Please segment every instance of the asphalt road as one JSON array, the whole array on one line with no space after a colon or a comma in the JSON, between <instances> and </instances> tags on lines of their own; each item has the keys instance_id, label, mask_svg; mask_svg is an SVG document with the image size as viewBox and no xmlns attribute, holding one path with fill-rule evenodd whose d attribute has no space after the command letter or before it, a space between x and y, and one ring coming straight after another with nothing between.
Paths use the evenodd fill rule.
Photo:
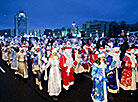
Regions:
<instances>
[{"instance_id":1,"label":"asphalt road","mask_svg":"<svg viewBox=\"0 0 138 102\"><path fill-rule=\"evenodd\" d=\"M28 79L24 79L21 77L17 75L14 75L14 71L10 69L10 68L5 62L0 59L0 65L6 72L7 73L3 73L0 69L0 102L50 102L54 101L53 98L48 95L47 90L47 81L44 81L43 79L42 84L44 89L41 91L39 91L39 88L34 84L35 82L34 77L31 71L31 68L29 68L29 77ZM70 87L68 94L67 96L64 91L63 89L60 95L59 94L58 101L56 102L92 102L91 97L92 83L91 79L82 74L80 75L75 75L75 83L74 85ZM137 102L138 96L138 91L134 91L132 96L128 90L128 92L121 90L119 94L113 96L116 97L113 99L109 97L109 102ZM31 65L30 63L29 65ZM110 97L110 94L109 95Z\"/></svg>"}]
</instances>

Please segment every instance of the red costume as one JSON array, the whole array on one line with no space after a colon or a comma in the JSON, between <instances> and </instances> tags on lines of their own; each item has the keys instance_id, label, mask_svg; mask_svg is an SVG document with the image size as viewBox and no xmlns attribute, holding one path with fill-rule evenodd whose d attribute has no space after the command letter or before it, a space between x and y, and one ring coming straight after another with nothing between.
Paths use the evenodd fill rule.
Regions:
<instances>
[{"instance_id":1,"label":"red costume","mask_svg":"<svg viewBox=\"0 0 138 102\"><path fill-rule=\"evenodd\" d=\"M61 55L60 59L60 63L59 63L61 70L62 68L61 75L63 82L63 87L67 90L68 90L70 85L73 85L75 79L73 75L74 73L73 62L73 58L71 57L67 57L65 53L64 55ZM66 50L67 49L71 49L71 47L65 47L65 52Z\"/></svg>"},{"instance_id":2,"label":"red costume","mask_svg":"<svg viewBox=\"0 0 138 102\"><path fill-rule=\"evenodd\" d=\"M123 59L124 62L126 59L126 63L123 69L122 74L120 85L120 87L124 89L125 90L136 90L136 80L135 73L136 75L135 70L135 69L137 65L136 61L132 59L135 58L130 55L132 54L128 54L126 53L124 58Z\"/></svg>"}]
</instances>

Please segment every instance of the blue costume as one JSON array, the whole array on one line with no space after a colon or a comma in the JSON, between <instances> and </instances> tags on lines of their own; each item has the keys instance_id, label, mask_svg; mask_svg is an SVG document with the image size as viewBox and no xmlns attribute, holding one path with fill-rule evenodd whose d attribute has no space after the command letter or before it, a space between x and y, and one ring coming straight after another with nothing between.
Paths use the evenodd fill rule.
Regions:
<instances>
[{"instance_id":1,"label":"blue costume","mask_svg":"<svg viewBox=\"0 0 138 102\"><path fill-rule=\"evenodd\" d=\"M31 58L33 63L32 64L32 70L36 72L39 83L41 80L41 74L40 70L42 63L41 58L42 60L43 55L40 50L40 52L35 52L37 51L33 52Z\"/></svg>"},{"instance_id":2,"label":"blue costume","mask_svg":"<svg viewBox=\"0 0 138 102\"><path fill-rule=\"evenodd\" d=\"M108 91L111 93L117 93L119 90L119 84L118 73L118 69L114 67L116 63L117 62L113 60L113 56L109 55L108 54L107 60L106 60L108 68L110 71L107 76L109 83Z\"/></svg>"},{"instance_id":3,"label":"blue costume","mask_svg":"<svg viewBox=\"0 0 138 102\"><path fill-rule=\"evenodd\" d=\"M107 91L108 93L107 88L106 81L108 81L106 77L105 78L105 73L107 73L109 71L106 65L105 63L104 65L104 63L99 66L97 65L99 64L94 63L92 67L94 67L92 69L92 73L91 74L94 79L93 82L93 88L91 96L92 96L92 100L95 102L95 101L98 102L104 102L102 101L107 102Z\"/></svg>"}]
</instances>

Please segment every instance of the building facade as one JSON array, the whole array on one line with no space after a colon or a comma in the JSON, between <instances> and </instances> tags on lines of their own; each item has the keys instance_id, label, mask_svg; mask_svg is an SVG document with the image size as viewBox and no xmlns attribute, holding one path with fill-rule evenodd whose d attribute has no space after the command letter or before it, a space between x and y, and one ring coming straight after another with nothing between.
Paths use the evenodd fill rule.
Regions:
<instances>
[{"instance_id":1,"label":"building facade","mask_svg":"<svg viewBox=\"0 0 138 102\"><path fill-rule=\"evenodd\" d=\"M44 35L49 36L53 36L53 32L52 29L44 29Z\"/></svg>"},{"instance_id":2,"label":"building facade","mask_svg":"<svg viewBox=\"0 0 138 102\"><path fill-rule=\"evenodd\" d=\"M103 33L105 35L103 36L109 37L109 26L110 22L102 21L95 20L91 22L90 23L89 28L87 28L86 33L86 35L84 36L89 37L96 37L96 34L99 34L97 35L102 36Z\"/></svg>"},{"instance_id":3,"label":"building facade","mask_svg":"<svg viewBox=\"0 0 138 102\"><path fill-rule=\"evenodd\" d=\"M0 30L0 35L6 37L14 37L15 35L15 29L3 29L5 30Z\"/></svg>"},{"instance_id":4,"label":"building facade","mask_svg":"<svg viewBox=\"0 0 138 102\"><path fill-rule=\"evenodd\" d=\"M24 36L25 34L29 34L28 25L28 18L24 12L22 11L21 11L18 13L17 14L15 17L15 24L16 36Z\"/></svg>"},{"instance_id":5,"label":"building facade","mask_svg":"<svg viewBox=\"0 0 138 102\"><path fill-rule=\"evenodd\" d=\"M34 29L36 30L32 29L34 30L29 30L29 35L33 37L40 37L41 35L41 30L39 29Z\"/></svg>"}]
</instances>

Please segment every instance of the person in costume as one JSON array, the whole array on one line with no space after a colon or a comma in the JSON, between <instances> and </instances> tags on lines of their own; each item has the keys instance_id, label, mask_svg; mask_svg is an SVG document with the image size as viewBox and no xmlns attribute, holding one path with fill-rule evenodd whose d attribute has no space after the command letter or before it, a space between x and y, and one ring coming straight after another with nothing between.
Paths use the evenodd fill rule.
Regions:
<instances>
[{"instance_id":1,"label":"person in costume","mask_svg":"<svg viewBox=\"0 0 138 102\"><path fill-rule=\"evenodd\" d=\"M54 100L57 100L57 95L58 97L61 91L61 73L59 69L59 56L57 54L57 49L53 49L52 52L52 53L51 57L50 57L48 62L45 66L43 70L47 69L50 65L51 66L50 69L48 83L48 92L50 96L53 96Z\"/></svg>"},{"instance_id":2,"label":"person in costume","mask_svg":"<svg viewBox=\"0 0 138 102\"><path fill-rule=\"evenodd\" d=\"M91 96L93 101L96 102L107 102L107 97L108 93L107 88L107 83L105 83L109 80L106 78L106 73L110 72L109 71L106 64L105 58L105 54L103 53L99 53L98 55L98 59L95 59L97 60L93 63L91 75L92 75L93 83Z\"/></svg>"},{"instance_id":3,"label":"person in costume","mask_svg":"<svg viewBox=\"0 0 138 102\"><path fill-rule=\"evenodd\" d=\"M12 60L11 65L11 69L16 70L17 70L18 66L17 60L16 59L18 51L18 49L17 45L15 45L12 50L11 56L12 58L11 57Z\"/></svg>"},{"instance_id":4,"label":"person in costume","mask_svg":"<svg viewBox=\"0 0 138 102\"><path fill-rule=\"evenodd\" d=\"M120 55L120 51L119 53L120 48L118 46L114 46L111 52L109 53L108 54L107 60L106 60L108 68L109 68L110 72L109 74L108 72L108 76L109 84L108 91L111 93L117 93L119 90L119 79L118 75L120 76L122 75L120 75L121 73L120 71L119 75L118 72L118 71L121 66Z\"/></svg>"},{"instance_id":5,"label":"person in costume","mask_svg":"<svg viewBox=\"0 0 138 102\"><path fill-rule=\"evenodd\" d=\"M7 47L8 47L5 43L4 46L2 48L2 58L4 61L8 61L7 51Z\"/></svg>"},{"instance_id":6,"label":"person in costume","mask_svg":"<svg viewBox=\"0 0 138 102\"><path fill-rule=\"evenodd\" d=\"M40 47L38 46L36 46L36 50L32 53L31 59L32 57L32 62L33 64L32 65L33 73L36 74L36 78L35 79L36 81L36 85L38 85L40 90L42 90L43 89L41 83L41 71L40 73L42 62L41 64L42 60L41 62L43 56L40 50Z\"/></svg>"},{"instance_id":7,"label":"person in costume","mask_svg":"<svg viewBox=\"0 0 138 102\"><path fill-rule=\"evenodd\" d=\"M83 57L82 61L81 62L84 69L84 72L90 72L90 71L92 64L89 60L89 55L88 54L84 54Z\"/></svg>"},{"instance_id":8,"label":"person in costume","mask_svg":"<svg viewBox=\"0 0 138 102\"><path fill-rule=\"evenodd\" d=\"M15 74L19 74L20 75L24 78L28 78L28 74L27 65L27 57L25 53L24 52L24 48L20 48L20 52L17 53L17 55L16 59L18 62L17 61L18 65L18 69L15 73Z\"/></svg>"},{"instance_id":9,"label":"person in costume","mask_svg":"<svg viewBox=\"0 0 138 102\"><path fill-rule=\"evenodd\" d=\"M82 65L82 62L81 49L79 45L77 48L77 50L75 54L75 60L77 63L75 70L75 72L76 74L84 72L84 69Z\"/></svg>"},{"instance_id":10,"label":"person in costume","mask_svg":"<svg viewBox=\"0 0 138 102\"><path fill-rule=\"evenodd\" d=\"M120 85L121 88L125 90L136 90L136 71L137 63L134 53L134 49L128 49L125 54L125 58L124 56L123 61L125 61L126 62L123 68L121 80Z\"/></svg>"},{"instance_id":11,"label":"person in costume","mask_svg":"<svg viewBox=\"0 0 138 102\"><path fill-rule=\"evenodd\" d=\"M72 48L70 47L66 47L64 48L65 50L63 55L61 55L59 65L61 69L61 75L63 82L63 87L65 90L69 90L70 85L73 85L74 83L75 78L74 77L74 72L73 63L72 52Z\"/></svg>"},{"instance_id":12,"label":"person in costume","mask_svg":"<svg viewBox=\"0 0 138 102\"><path fill-rule=\"evenodd\" d=\"M10 65L11 63L11 55L12 49L10 44L9 43L7 50L7 55L8 59L7 64Z\"/></svg>"},{"instance_id":13,"label":"person in costume","mask_svg":"<svg viewBox=\"0 0 138 102\"><path fill-rule=\"evenodd\" d=\"M85 72L90 72L91 64L90 60L88 59L90 59L89 52L90 51L89 46L87 43L85 46L84 44L82 51L81 49L82 57L82 61L81 62Z\"/></svg>"},{"instance_id":14,"label":"person in costume","mask_svg":"<svg viewBox=\"0 0 138 102\"><path fill-rule=\"evenodd\" d=\"M135 53L134 53L136 57L137 64L136 71L136 81L138 84L138 49L135 49Z\"/></svg>"}]
</instances>

